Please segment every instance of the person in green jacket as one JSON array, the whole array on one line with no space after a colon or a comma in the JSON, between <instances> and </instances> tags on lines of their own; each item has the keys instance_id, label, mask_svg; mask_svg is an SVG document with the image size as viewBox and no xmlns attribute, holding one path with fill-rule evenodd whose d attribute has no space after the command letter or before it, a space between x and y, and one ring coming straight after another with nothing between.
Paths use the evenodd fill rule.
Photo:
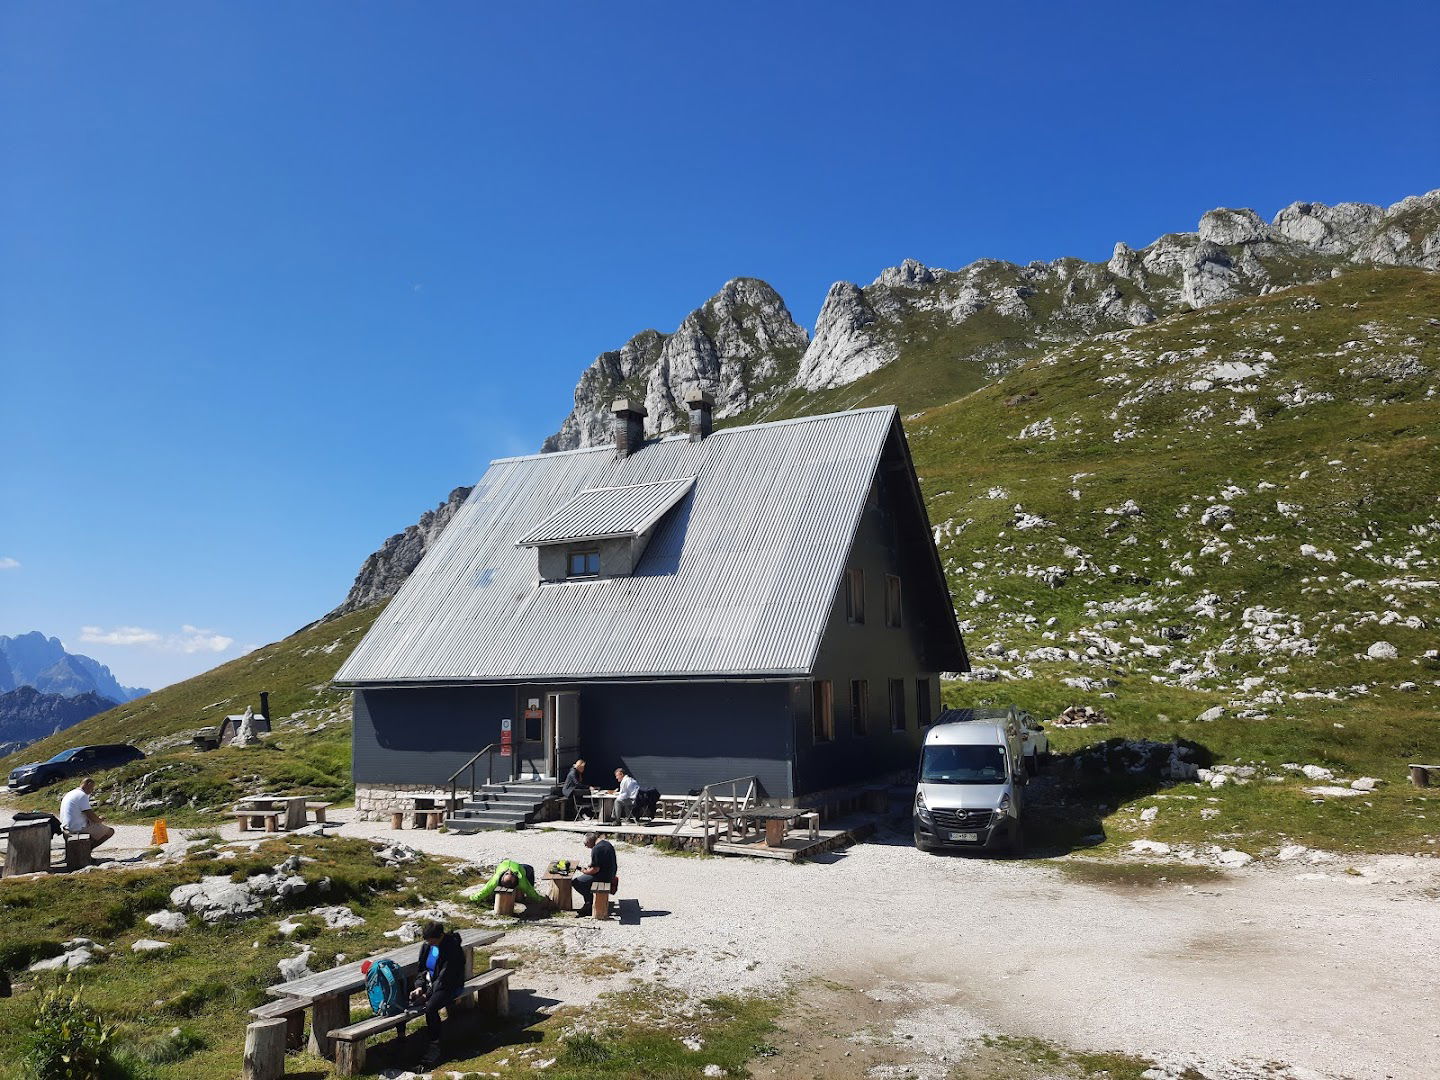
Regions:
<instances>
[{"instance_id":1,"label":"person in green jacket","mask_svg":"<svg viewBox=\"0 0 1440 1080\"><path fill-rule=\"evenodd\" d=\"M497 888L507 888L518 889L521 895L529 902L543 904L548 902L533 888L534 872L533 867L506 858L500 862L488 883L477 893L470 898L471 902L482 905L487 903L493 896Z\"/></svg>"}]
</instances>

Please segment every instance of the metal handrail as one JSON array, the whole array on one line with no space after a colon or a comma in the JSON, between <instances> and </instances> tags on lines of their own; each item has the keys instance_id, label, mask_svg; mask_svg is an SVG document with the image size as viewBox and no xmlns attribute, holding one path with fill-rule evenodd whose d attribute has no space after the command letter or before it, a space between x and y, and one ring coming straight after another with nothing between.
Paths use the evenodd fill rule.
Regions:
<instances>
[{"instance_id":1,"label":"metal handrail","mask_svg":"<svg viewBox=\"0 0 1440 1080\"><path fill-rule=\"evenodd\" d=\"M449 786L451 805L456 805L458 789L458 778L469 769L469 794L472 799L476 791L476 766L480 758L488 756L486 787L493 783L493 774L494 752L500 748L500 743L491 743L472 757L466 764L461 766L445 783Z\"/></svg>"},{"instance_id":2,"label":"metal handrail","mask_svg":"<svg viewBox=\"0 0 1440 1080\"><path fill-rule=\"evenodd\" d=\"M718 798L712 789L729 787L730 791L728 798L731 815L737 810L751 809L756 802L759 783L757 774L707 784L689 805L675 827L673 835L677 836L698 808L703 840L703 850L708 853L711 847L710 832L710 821ZM737 793L740 783L748 785L742 800ZM717 825L716 834L718 840L719 830Z\"/></svg>"}]
</instances>

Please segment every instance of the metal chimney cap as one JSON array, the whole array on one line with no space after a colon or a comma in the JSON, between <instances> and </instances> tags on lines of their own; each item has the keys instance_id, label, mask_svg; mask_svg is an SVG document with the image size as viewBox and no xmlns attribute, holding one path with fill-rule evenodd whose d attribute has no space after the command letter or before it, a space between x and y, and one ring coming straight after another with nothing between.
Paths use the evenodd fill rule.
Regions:
<instances>
[{"instance_id":1,"label":"metal chimney cap","mask_svg":"<svg viewBox=\"0 0 1440 1080\"><path fill-rule=\"evenodd\" d=\"M647 416L648 412L642 403L628 398L621 397L614 400L611 411L617 415L630 414L642 417Z\"/></svg>"},{"instance_id":2,"label":"metal chimney cap","mask_svg":"<svg viewBox=\"0 0 1440 1080\"><path fill-rule=\"evenodd\" d=\"M715 400L714 396L704 389L697 387L686 393L684 400L688 407L713 407Z\"/></svg>"}]
</instances>

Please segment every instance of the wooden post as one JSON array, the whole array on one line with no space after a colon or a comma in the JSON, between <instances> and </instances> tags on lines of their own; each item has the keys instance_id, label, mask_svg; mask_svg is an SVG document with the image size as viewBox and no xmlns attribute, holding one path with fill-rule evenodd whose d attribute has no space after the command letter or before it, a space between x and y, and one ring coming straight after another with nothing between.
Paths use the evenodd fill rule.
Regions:
<instances>
[{"instance_id":1,"label":"wooden post","mask_svg":"<svg viewBox=\"0 0 1440 1080\"><path fill-rule=\"evenodd\" d=\"M494 989L494 1005L496 1015L503 1018L508 1017L510 1012L509 1005L508 978L497 983ZM492 957L490 963L490 970L509 968L509 959L502 957Z\"/></svg>"},{"instance_id":2,"label":"wooden post","mask_svg":"<svg viewBox=\"0 0 1440 1080\"><path fill-rule=\"evenodd\" d=\"M304 797L298 797L285 800L286 821L285 826L286 831L293 831L304 827L306 823L306 801Z\"/></svg>"},{"instance_id":3,"label":"wooden post","mask_svg":"<svg viewBox=\"0 0 1440 1080\"><path fill-rule=\"evenodd\" d=\"M287 1021L283 1018L257 1020L247 1025L244 1049L243 1080L281 1080L284 1074Z\"/></svg>"},{"instance_id":4,"label":"wooden post","mask_svg":"<svg viewBox=\"0 0 1440 1080\"><path fill-rule=\"evenodd\" d=\"M335 1045L336 1051L335 1055L336 1071L342 1076L355 1076L364 1072L366 1057L366 1042L362 1039L354 1040L336 1040Z\"/></svg>"},{"instance_id":5,"label":"wooden post","mask_svg":"<svg viewBox=\"0 0 1440 1080\"><path fill-rule=\"evenodd\" d=\"M496 888L494 903L494 914L498 916L513 917L514 913L516 889Z\"/></svg>"},{"instance_id":6,"label":"wooden post","mask_svg":"<svg viewBox=\"0 0 1440 1080\"><path fill-rule=\"evenodd\" d=\"M6 859L2 876L7 877L50 870L50 849L51 829L49 820L38 820L31 822L14 823L9 827Z\"/></svg>"},{"instance_id":7,"label":"wooden post","mask_svg":"<svg viewBox=\"0 0 1440 1080\"><path fill-rule=\"evenodd\" d=\"M558 909L567 912L573 910L572 881L570 877L562 875L550 875L549 879L553 885L554 894L553 899Z\"/></svg>"},{"instance_id":8,"label":"wooden post","mask_svg":"<svg viewBox=\"0 0 1440 1080\"><path fill-rule=\"evenodd\" d=\"M348 1025L350 1018L349 996L345 994L316 998L312 1008L312 1021L309 1048L311 1052L328 1058L333 1054L334 1043L329 1034L332 1030Z\"/></svg>"},{"instance_id":9,"label":"wooden post","mask_svg":"<svg viewBox=\"0 0 1440 1080\"><path fill-rule=\"evenodd\" d=\"M325 805L317 805L314 810L315 823L325 823L327 808Z\"/></svg>"},{"instance_id":10,"label":"wooden post","mask_svg":"<svg viewBox=\"0 0 1440 1080\"><path fill-rule=\"evenodd\" d=\"M404 811L394 811L391 815L391 826L392 830L399 830L403 829L404 815Z\"/></svg>"},{"instance_id":11,"label":"wooden post","mask_svg":"<svg viewBox=\"0 0 1440 1080\"><path fill-rule=\"evenodd\" d=\"M1430 766L1414 764L1410 764L1409 769L1410 779L1413 785L1417 787L1426 787L1430 786Z\"/></svg>"},{"instance_id":12,"label":"wooden post","mask_svg":"<svg viewBox=\"0 0 1440 1080\"><path fill-rule=\"evenodd\" d=\"M778 847L783 846L786 830L786 822L779 818L768 818L765 823L765 844L769 847Z\"/></svg>"}]
</instances>

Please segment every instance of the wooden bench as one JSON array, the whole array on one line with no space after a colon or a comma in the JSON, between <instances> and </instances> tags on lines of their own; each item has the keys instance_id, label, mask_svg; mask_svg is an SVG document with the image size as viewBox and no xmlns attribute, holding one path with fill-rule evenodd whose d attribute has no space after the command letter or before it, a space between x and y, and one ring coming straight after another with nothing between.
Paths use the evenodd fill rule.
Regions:
<instances>
[{"instance_id":1,"label":"wooden bench","mask_svg":"<svg viewBox=\"0 0 1440 1080\"><path fill-rule=\"evenodd\" d=\"M287 1023L286 1046L292 1050L301 1050L304 1045L304 1017L306 1010L313 1005L315 999L307 997L295 997L272 1000L251 1010L250 1015L257 1020L285 1019Z\"/></svg>"},{"instance_id":2,"label":"wooden bench","mask_svg":"<svg viewBox=\"0 0 1440 1080\"><path fill-rule=\"evenodd\" d=\"M316 823L326 823L326 812L329 807L333 805L331 802L309 802L307 801L305 805L307 811L313 814Z\"/></svg>"},{"instance_id":3,"label":"wooden bench","mask_svg":"<svg viewBox=\"0 0 1440 1080\"><path fill-rule=\"evenodd\" d=\"M400 830L404 828L404 820L407 815L411 816L413 827L434 830L439 828L443 821L446 811L442 809L417 809L408 811L394 811L391 815L391 830Z\"/></svg>"},{"instance_id":4,"label":"wooden bench","mask_svg":"<svg viewBox=\"0 0 1440 1080\"><path fill-rule=\"evenodd\" d=\"M264 819L264 830L268 833L275 833L279 831L279 820L283 813L282 811L264 810L236 810L232 812L238 821L239 831L244 832L248 831L256 819Z\"/></svg>"},{"instance_id":5,"label":"wooden bench","mask_svg":"<svg viewBox=\"0 0 1440 1080\"><path fill-rule=\"evenodd\" d=\"M403 1040L407 1024L424 1016L424 1010L411 1008L394 1016L370 1018L329 1032L335 1049L336 1070L342 1076L355 1076L365 1071L366 1043L370 1038L393 1029L397 1031L395 1042ZM502 1017L509 1016L508 980L512 972L506 968L497 966L484 973L468 980L454 999L455 1005L488 992L492 994L495 1014Z\"/></svg>"}]
</instances>

